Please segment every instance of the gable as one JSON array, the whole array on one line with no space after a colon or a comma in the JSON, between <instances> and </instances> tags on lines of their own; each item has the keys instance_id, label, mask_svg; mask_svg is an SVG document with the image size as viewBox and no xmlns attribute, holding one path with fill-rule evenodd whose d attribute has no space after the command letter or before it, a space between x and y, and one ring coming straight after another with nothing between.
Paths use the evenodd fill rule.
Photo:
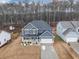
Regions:
<instances>
[{"instance_id":1,"label":"gable","mask_svg":"<svg viewBox=\"0 0 79 59\"><path fill-rule=\"evenodd\" d=\"M48 31L46 31L40 35L40 37L45 36L52 36L52 33Z\"/></svg>"},{"instance_id":2,"label":"gable","mask_svg":"<svg viewBox=\"0 0 79 59\"><path fill-rule=\"evenodd\" d=\"M30 23L26 25L23 29L38 29Z\"/></svg>"}]
</instances>

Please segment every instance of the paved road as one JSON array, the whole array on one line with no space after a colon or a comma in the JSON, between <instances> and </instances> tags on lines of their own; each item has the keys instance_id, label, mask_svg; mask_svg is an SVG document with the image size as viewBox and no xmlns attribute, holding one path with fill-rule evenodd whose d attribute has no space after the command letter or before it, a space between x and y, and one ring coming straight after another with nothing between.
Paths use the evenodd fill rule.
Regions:
<instances>
[{"instance_id":1,"label":"paved road","mask_svg":"<svg viewBox=\"0 0 79 59\"><path fill-rule=\"evenodd\" d=\"M78 54L79 54L79 43L75 42L71 42L70 45L73 50Z\"/></svg>"},{"instance_id":2,"label":"paved road","mask_svg":"<svg viewBox=\"0 0 79 59\"><path fill-rule=\"evenodd\" d=\"M58 57L52 45L48 44L42 44L41 49L41 59L58 59ZM44 50L43 51L42 46L45 46L46 49Z\"/></svg>"}]
</instances>

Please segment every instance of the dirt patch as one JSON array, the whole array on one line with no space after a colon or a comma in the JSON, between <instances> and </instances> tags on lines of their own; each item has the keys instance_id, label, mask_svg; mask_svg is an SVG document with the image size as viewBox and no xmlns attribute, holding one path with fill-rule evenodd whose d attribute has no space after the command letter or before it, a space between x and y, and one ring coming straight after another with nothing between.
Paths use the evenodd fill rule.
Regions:
<instances>
[{"instance_id":1,"label":"dirt patch","mask_svg":"<svg viewBox=\"0 0 79 59\"><path fill-rule=\"evenodd\" d=\"M22 46L21 45L20 41L20 37L15 40L10 44L1 48L0 49L0 59L40 59L40 47L38 46L34 46L36 45L26 47Z\"/></svg>"}]
</instances>

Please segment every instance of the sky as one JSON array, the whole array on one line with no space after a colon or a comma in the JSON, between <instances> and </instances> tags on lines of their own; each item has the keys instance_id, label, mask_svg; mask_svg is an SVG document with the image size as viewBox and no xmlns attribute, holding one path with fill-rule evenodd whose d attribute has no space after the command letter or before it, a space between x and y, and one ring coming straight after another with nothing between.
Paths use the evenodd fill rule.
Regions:
<instances>
[{"instance_id":1,"label":"sky","mask_svg":"<svg viewBox=\"0 0 79 59\"><path fill-rule=\"evenodd\" d=\"M28 0L29 3L33 1L37 2L36 3L40 1L40 3L48 3L52 1L53 0ZM24 1L26 0L0 0L0 3L4 3L13 2ZM76 1L78 0L73 0Z\"/></svg>"},{"instance_id":2,"label":"sky","mask_svg":"<svg viewBox=\"0 0 79 59\"><path fill-rule=\"evenodd\" d=\"M37 2L36 3L40 1L40 3L48 3L52 1L53 0L28 0L29 2L29 3L33 1ZM4 3L13 2L24 1L26 0L0 0L0 3Z\"/></svg>"},{"instance_id":3,"label":"sky","mask_svg":"<svg viewBox=\"0 0 79 59\"><path fill-rule=\"evenodd\" d=\"M0 3L6 3L10 1L11 0L0 0Z\"/></svg>"}]
</instances>

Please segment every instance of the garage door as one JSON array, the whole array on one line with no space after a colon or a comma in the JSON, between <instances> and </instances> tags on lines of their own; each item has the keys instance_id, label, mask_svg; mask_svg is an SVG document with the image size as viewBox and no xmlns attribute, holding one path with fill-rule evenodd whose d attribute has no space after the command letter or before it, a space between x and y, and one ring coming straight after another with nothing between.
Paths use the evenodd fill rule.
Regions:
<instances>
[{"instance_id":1,"label":"garage door","mask_svg":"<svg viewBox=\"0 0 79 59\"><path fill-rule=\"evenodd\" d=\"M72 38L74 37L70 38L65 38L67 39L66 42L77 42L78 38Z\"/></svg>"},{"instance_id":2,"label":"garage door","mask_svg":"<svg viewBox=\"0 0 79 59\"><path fill-rule=\"evenodd\" d=\"M53 42L52 39L41 39L41 43L52 43Z\"/></svg>"}]
</instances>

